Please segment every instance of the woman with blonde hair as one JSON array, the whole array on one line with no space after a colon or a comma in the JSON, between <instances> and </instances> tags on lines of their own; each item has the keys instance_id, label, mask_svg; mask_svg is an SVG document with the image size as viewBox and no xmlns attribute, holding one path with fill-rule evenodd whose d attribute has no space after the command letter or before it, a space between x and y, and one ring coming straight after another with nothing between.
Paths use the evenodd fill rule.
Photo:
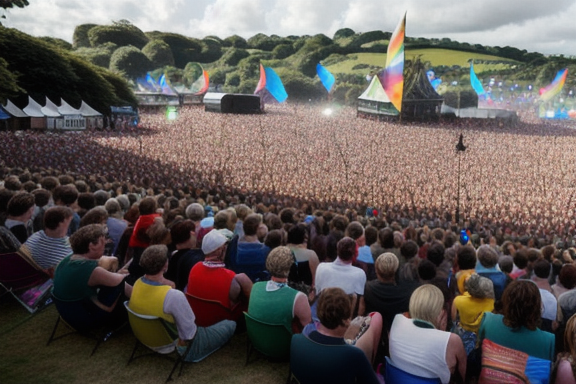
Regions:
<instances>
[{"instance_id":1,"label":"woman with blonde hair","mask_svg":"<svg viewBox=\"0 0 576 384\"><path fill-rule=\"evenodd\" d=\"M447 313L444 307L444 296L439 288L433 285L425 284L416 289L411 296L409 306L409 318L404 314L399 314L395 316L390 332L389 348L391 361L394 366L408 373L425 378L439 378L442 383L449 383L452 375L458 372L462 380L464 380L466 371L466 353L461 338L457 335L446 331L447 323Z\"/></svg>"},{"instance_id":2,"label":"woman with blonde hair","mask_svg":"<svg viewBox=\"0 0 576 384\"><path fill-rule=\"evenodd\" d=\"M567 322L564 334L564 347L566 351L559 353L551 375L550 383L555 384L576 384L576 315L573 315Z\"/></svg>"}]
</instances>

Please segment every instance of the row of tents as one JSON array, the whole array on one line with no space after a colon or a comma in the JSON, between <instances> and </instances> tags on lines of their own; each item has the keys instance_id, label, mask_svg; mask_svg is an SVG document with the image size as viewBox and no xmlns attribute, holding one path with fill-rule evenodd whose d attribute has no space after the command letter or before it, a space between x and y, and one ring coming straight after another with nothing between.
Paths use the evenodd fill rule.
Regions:
<instances>
[{"instance_id":1,"label":"row of tents","mask_svg":"<svg viewBox=\"0 0 576 384\"><path fill-rule=\"evenodd\" d=\"M47 97L44 107L29 96L28 99L28 104L25 108L21 109L9 100L5 105L0 104L0 129L13 130L36 129L43 130L47 129L60 130L78 130L98 128L103 128L104 124L104 116L83 101L78 109L74 108L62 99L59 106L54 103Z\"/></svg>"}]
</instances>

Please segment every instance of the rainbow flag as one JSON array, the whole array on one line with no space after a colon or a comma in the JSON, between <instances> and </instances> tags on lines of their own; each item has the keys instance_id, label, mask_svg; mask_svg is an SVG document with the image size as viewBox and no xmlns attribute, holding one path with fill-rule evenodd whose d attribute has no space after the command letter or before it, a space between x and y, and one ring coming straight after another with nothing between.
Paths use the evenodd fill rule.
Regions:
<instances>
[{"instance_id":1,"label":"rainbow flag","mask_svg":"<svg viewBox=\"0 0 576 384\"><path fill-rule=\"evenodd\" d=\"M398 111L401 112L403 93L404 80L403 75L405 54L404 53L404 44L406 17L406 13L397 26L390 40L387 51L386 65L381 78L382 85L391 102Z\"/></svg>"},{"instance_id":2,"label":"rainbow flag","mask_svg":"<svg viewBox=\"0 0 576 384\"><path fill-rule=\"evenodd\" d=\"M559 71L554 79L551 84L550 84L544 88L540 89L540 100L545 102L550 100L559 93L562 89L565 83L568 72L567 68Z\"/></svg>"}]
</instances>

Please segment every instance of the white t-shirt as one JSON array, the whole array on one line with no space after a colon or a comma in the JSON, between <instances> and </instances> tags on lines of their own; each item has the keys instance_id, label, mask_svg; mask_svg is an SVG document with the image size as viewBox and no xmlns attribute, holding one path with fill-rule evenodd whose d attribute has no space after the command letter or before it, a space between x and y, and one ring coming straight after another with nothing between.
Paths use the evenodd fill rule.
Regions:
<instances>
[{"instance_id":1,"label":"white t-shirt","mask_svg":"<svg viewBox=\"0 0 576 384\"><path fill-rule=\"evenodd\" d=\"M557 316L557 302L556 298L552 293L548 291L543 289L539 289L541 297L542 303L542 318L550 320L555 321Z\"/></svg>"},{"instance_id":2,"label":"white t-shirt","mask_svg":"<svg viewBox=\"0 0 576 384\"><path fill-rule=\"evenodd\" d=\"M323 289L336 287L343 289L346 294L352 294L363 295L366 278L365 272L361 269L350 264L345 264L338 258L333 262L320 263L317 268L316 272L315 281L316 293L319 294Z\"/></svg>"}]
</instances>

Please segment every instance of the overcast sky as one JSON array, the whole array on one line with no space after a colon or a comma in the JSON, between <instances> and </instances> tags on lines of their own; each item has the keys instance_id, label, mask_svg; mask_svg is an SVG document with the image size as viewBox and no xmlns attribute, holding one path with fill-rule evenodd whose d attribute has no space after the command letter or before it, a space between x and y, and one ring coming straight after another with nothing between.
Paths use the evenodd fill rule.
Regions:
<instances>
[{"instance_id":1,"label":"overcast sky","mask_svg":"<svg viewBox=\"0 0 576 384\"><path fill-rule=\"evenodd\" d=\"M434 1L414 0L393 1L383 0L156 0L30 0L30 5L23 9L13 9L6 12L7 20L2 21L5 26L16 28L34 36L49 36L61 38L71 43L74 29L77 25L86 23L107 24L120 19L127 19L145 32L154 30L177 33L197 38L213 35L223 38L236 34L248 38L258 33L275 34L281 36L323 33L331 38L338 29L346 27L358 32L377 30L392 32L402 15L407 12L406 34L410 37L442 38L446 37L456 41L493 46L509 46L547 54L562 54L576 57L576 0L438 0Z\"/></svg>"}]
</instances>

